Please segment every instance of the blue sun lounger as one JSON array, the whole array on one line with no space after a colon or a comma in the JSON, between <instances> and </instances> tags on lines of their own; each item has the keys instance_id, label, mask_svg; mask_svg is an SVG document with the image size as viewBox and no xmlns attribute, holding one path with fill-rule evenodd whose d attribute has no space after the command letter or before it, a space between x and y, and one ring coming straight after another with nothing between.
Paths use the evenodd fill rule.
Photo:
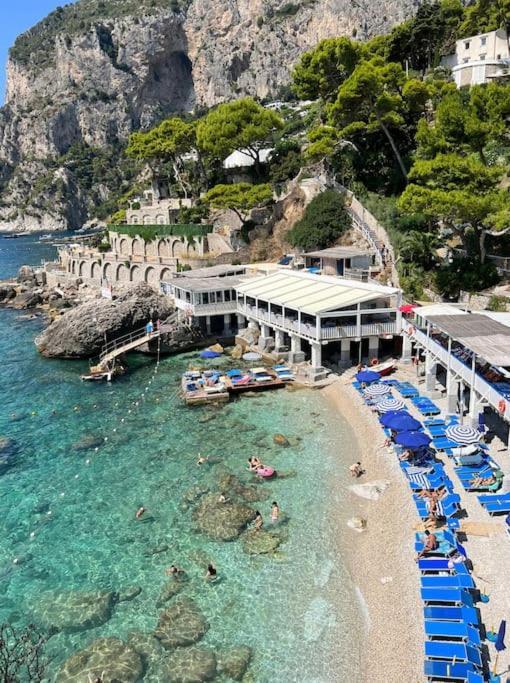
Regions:
<instances>
[{"instance_id":1,"label":"blue sun lounger","mask_svg":"<svg viewBox=\"0 0 510 683\"><path fill-rule=\"evenodd\" d=\"M443 558L421 558L418 562L418 567L422 574L427 574L431 573L444 572L446 571L452 574L470 574L469 569L464 562L457 562L453 563L453 567L450 567L450 560Z\"/></svg>"},{"instance_id":2,"label":"blue sun lounger","mask_svg":"<svg viewBox=\"0 0 510 683\"><path fill-rule=\"evenodd\" d=\"M506 514L510 513L510 494L502 494L501 496L497 496L497 493L492 496L478 496L478 499L481 505L486 509L488 513L492 515L497 514ZM493 498L493 496L496 500L485 500L488 498Z\"/></svg>"},{"instance_id":3,"label":"blue sun lounger","mask_svg":"<svg viewBox=\"0 0 510 683\"><path fill-rule=\"evenodd\" d=\"M427 606L423 608L424 620L435 620L459 622L464 622L470 625L477 625L480 623L480 619L478 611L476 608L468 606Z\"/></svg>"},{"instance_id":4,"label":"blue sun lounger","mask_svg":"<svg viewBox=\"0 0 510 683\"><path fill-rule=\"evenodd\" d=\"M446 639L468 641L477 646L481 646L481 640L479 631L474 627L464 622L442 621L425 620L425 630L426 636L430 639Z\"/></svg>"},{"instance_id":5,"label":"blue sun lounger","mask_svg":"<svg viewBox=\"0 0 510 683\"><path fill-rule=\"evenodd\" d=\"M432 603L445 604L473 606L473 599L468 591L460 588L422 588L420 589L421 599L427 603Z\"/></svg>"},{"instance_id":6,"label":"blue sun lounger","mask_svg":"<svg viewBox=\"0 0 510 683\"><path fill-rule=\"evenodd\" d=\"M468 672L467 683L484 683L484 679L482 674L478 672Z\"/></svg>"},{"instance_id":7,"label":"blue sun lounger","mask_svg":"<svg viewBox=\"0 0 510 683\"><path fill-rule=\"evenodd\" d=\"M477 668L471 663L460 662L455 664L443 661L426 660L424 664L424 673L428 680L459 681L465 683L469 680L477 681L474 679L468 679L469 674L478 674Z\"/></svg>"},{"instance_id":8,"label":"blue sun lounger","mask_svg":"<svg viewBox=\"0 0 510 683\"><path fill-rule=\"evenodd\" d=\"M425 655L427 659L435 659L452 660L471 663L478 667L482 667L482 661L480 651L473 645L469 643L463 643L456 641L427 641L425 644Z\"/></svg>"},{"instance_id":9,"label":"blue sun lounger","mask_svg":"<svg viewBox=\"0 0 510 683\"><path fill-rule=\"evenodd\" d=\"M470 575L460 575L456 574L454 575L442 575L422 576L420 583L423 588L463 588L468 590L476 588L475 583Z\"/></svg>"}]
</instances>

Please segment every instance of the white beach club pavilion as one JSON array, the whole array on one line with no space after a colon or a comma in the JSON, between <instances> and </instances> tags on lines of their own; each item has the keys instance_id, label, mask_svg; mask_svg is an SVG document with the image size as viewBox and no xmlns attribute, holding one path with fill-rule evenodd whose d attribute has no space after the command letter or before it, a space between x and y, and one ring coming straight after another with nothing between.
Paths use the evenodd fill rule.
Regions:
<instances>
[{"instance_id":1,"label":"white beach club pavilion","mask_svg":"<svg viewBox=\"0 0 510 683\"><path fill-rule=\"evenodd\" d=\"M237 296L237 311L245 317L249 324L260 326L262 340L273 338L276 350L290 346L292 359L297 359L309 344L312 369L321 369L323 361L323 353L335 353L344 364L362 356L374 358L378 357L380 339L391 339L401 333L401 316L399 309L401 302L401 293L399 289L375 284L297 271L279 271L272 274L243 281L236 286Z\"/></svg>"}]
</instances>

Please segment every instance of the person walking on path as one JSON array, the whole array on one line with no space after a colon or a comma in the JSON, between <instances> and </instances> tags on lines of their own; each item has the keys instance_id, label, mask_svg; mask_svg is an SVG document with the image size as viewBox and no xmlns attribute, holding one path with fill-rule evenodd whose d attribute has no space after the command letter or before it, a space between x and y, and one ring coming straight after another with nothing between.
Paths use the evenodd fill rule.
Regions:
<instances>
[{"instance_id":1,"label":"person walking on path","mask_svg":"<svg viewBox=\"0 0 510 683\"><path fill-rule=\"evenodd\" d=\"M150 318L146 325L146 334L149 336L151 336L154 330L154 326L152 321Z\"/></svg>"}]
</instances>

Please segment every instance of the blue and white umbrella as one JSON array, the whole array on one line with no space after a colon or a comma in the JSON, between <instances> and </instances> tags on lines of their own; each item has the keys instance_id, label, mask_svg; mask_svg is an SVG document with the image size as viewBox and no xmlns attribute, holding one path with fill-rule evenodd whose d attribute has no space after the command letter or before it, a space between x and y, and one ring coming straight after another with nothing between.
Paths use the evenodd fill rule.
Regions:
<instances>
[{"instance_id":1,"label":"blue and white umbrella","mask_svg":"<svg viewBox=\"0 0 510 683\"><path fill-rule=\"evenodd\" d=\"M391 389L388 385L382 384L372 384L365 389L364 394L369 397L373 397L386 395L386 394L390 393Z\"/></svg>"},{"instance_id":2,"label":"blue and white umbrella","mask_svg":"<svg viewBox=\"0 0 510 683\"><path fill-rule=\"evenodd\" d=\"M455 424L448 427L445 433L447 438L459 444L464 445L475 444L480 441L481 435L478 430L468 425Z\"/></svg>"},{"instance_id":3,"label":"blue and white umbrella","mask_svg":"<svg viewBox=\"0 0 510 683\"><path fill-rule=\"evenodd\" d=\"M404 410L406 407L404 403L401 400L393 398L388 398L382 400L378 402L376 407L378 412L385 413L391 411L397 411Z\"/></svg>"}]
</instances>

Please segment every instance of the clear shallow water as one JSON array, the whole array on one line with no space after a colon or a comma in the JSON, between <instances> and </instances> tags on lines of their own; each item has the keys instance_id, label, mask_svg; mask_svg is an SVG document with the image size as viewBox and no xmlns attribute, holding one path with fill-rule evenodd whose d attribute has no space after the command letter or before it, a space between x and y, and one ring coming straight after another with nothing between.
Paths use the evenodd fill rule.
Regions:
<instances>
[{"instance_id":1,"label":"clear shallow water","mask_svg":"<svg viewBox=\"0 0 510 683\"><path fill-rule=\"evenodd\" d=\"M32 607L47 590L122 590L135 585L143 589L135 600L117 604L110 620L100 627L72 634L57 634L46 645L55 667L72 653L104 634L126 638L130 631L153 631L160 611L154 606L166 578L163 570L173 562L186 569L190 578L183 593L196 601L211 625L202 643L218 649L246 643L254 649L254 658L246 680L260 682L315 682L360 680L357 644L362 621L355 594L339 554L347 514L334 515L332 502L346 489L345 464L352 461L352 437L347 426L331 413L317 391L275 392L238 400L219 410L184 407L177 395L180 374L196 356L192 354L163 360L156 375L154 361L135 355L130 358L130 372L110 386L85 384L78 379L85 363L48 361L38 357L32 340L40 325L39 321L21 321L17 312L0 309L0 381L2 388L0 434L14 439L19 449L15 463L0 480L0 620L20 625L31 621ZM277 500L288 521L278 529L285 539L275 557L245 555L240 542L217 543L196 532L191 507L183 505L183 494L196 485L217 491L217 478L227 469L249 484L252 480L245 468L246 458L255 453L287 476L260 485L269 492L269 499L251 505L260 509L269 527L270 500ZM302 439L296 447L284 449L273 444L272 434L279 432ZM217 566L221 580L213 586L202 579L209 560ZM79 451L72 445L91 434L101 445ZM216 464L198 467L195 459L199 451L213 457ZM141 503L148 509L147 519L136 522L133 514ZM169 550L150 554L165 545Z\"/></svg>"}]
</instances>

